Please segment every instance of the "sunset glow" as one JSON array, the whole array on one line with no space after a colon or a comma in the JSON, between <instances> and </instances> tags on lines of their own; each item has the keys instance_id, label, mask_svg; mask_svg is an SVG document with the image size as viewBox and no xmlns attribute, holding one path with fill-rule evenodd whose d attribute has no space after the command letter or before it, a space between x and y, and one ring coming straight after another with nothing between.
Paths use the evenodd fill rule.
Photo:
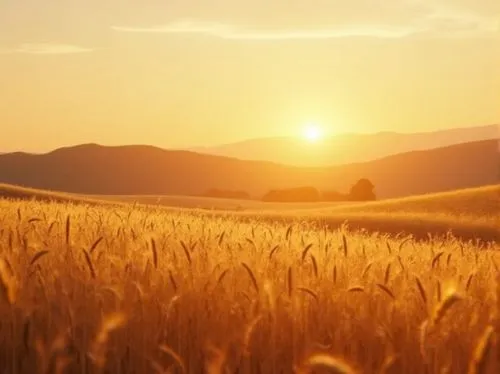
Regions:
<instances>
[{"instance_id":1,"label":"sunset glow","mask_svg":"<svg viewBox=\"0 0 500 374\"><path fill-rule=\"evenodd\" d=\"M167 1L135 2L118 0L86 1L0 1L0 68L5 72L0 85L0 123L9 128L9 135L0 137L0 151L48 151L65 145L92 142L111 145L132 144L150 144L166 148L221 145L244 139L301 135L303 121L298 131L290 128L306 113L313 113L324 124L340 120L348 125L349 132L414 132L499 123L498 89L500 83L500 33L498 28L499 0L439 0L419 1L387 0L375 7L365 0L341 1L271 1L217 0L213 2ZM318 140L316 130L308 130L307 140Z\"/></svg>"},{"instance_id":2,"label":"sunset glow","mask_svg":"<svg viewBox=\"0 0 500 374\"><path fill-rule=\"evenodd\" d=\"M306 140L310 142L316 142L321 139L324 135L322 128L319 125L312 123L305 125L303 135Z\"/></svg>"},{"instance_id":3,"label":"sunset glow","mask_svg":"<svg viewBox=\"0 0 500 374\"><path fill-rule=\"evenodd\" d=\"M498 308L498 265L500 261L500 108L500 0L0 0L0 305L0 373L210 373L427 373L500 373L498 326L491 316Z\"/></svg>"}]
</instances>

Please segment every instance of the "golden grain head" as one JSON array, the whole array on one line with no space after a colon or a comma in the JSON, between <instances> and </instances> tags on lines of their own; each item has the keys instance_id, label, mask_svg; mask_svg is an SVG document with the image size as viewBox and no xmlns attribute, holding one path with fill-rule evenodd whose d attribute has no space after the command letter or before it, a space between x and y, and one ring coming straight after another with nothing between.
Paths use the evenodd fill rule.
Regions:
<instances>
[{"instance_id":1,"label":"golden grain head","mask_svg":"<svg viewBox=\"0 0 500 374\"><path fill-rule=\"evenodd\" d=\"M497 369L493 354L498 345L495 329L500 313L499 245L467 241L451 236L388 234L357 229L354 221L340 228L327 215L313 223L305 214L290 220L268 214L218 212L200 209L188 210L137 205L108 206L31 201L0 201L0 338L5 344L0 349L0 372L33 373L93 372L98 373L153 372L224 374L230 372L288 373L295 367L298 373L395 373L406 368L415 372L468 372L472 374L494 373ZM411 213L379 214L378 218L416 222ZM468 225L466 216L459 222Z\"/></svg>"},{"instance_id":2,"label":"golden grain head","mask_svg":"<svg viewBox=\"0 0 500 374\"><path fill-rule=\"evenodd\" d=\"M307 358L303 366L310 370L319 369L327 369L329 373L336 374L355 374L356 372L354 368L344 360L330 355L324 354L314 354Z\"/></svg>"}]
</instances>

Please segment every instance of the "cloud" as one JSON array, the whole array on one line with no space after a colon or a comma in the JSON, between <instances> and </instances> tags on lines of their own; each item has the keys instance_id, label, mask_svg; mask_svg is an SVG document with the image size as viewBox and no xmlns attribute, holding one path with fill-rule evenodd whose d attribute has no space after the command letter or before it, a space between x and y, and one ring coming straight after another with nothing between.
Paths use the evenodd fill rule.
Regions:
<instances>
[{"instance_id":1,"label":"cloud","mask_svg":"<svg viewBox=\"0 0 500 374\"><path fill-rule=\"evenodd\" d=\"M420 24L425 23L429 25L431 31L442 36L449 36L462 37L484 35L496 35L500 31L498 18L494 15L487 15L477 13L465 8L446 4L436 4L431 12L420 20Z\"/></svg>"},{"instance_id":2,"label":"cloud","mask_svg":"<svg viewBox=\"0 0 500 374\"><path fill-rule=\"evenodd\" d=\"M231 40L265 40L270 41L312 39L328 39L353 37L384 38L424 37L428 38L453 37L499 36L500 0L469 0L352 0L347 2L340 0L317 0L314 7L308 0L296 0L292 2L288 0L255 0L251 2L240 0L214 0L209 3L201 3L190 0L174 1L164 22L158 19L166 15L159 11L149 22L138 27L129 24L112 26L112 30L120 32L162 34L189 34Z\"/></svg>"},{"instance_id":3,"label":"cloud","mask_svg":"<svg viewBox=\"0 0 500 374\"><path fill-rule=\"evenodd\" d=\"M112 26L112 30L120 32L148 33L181 34L198 34L230 40L258 40L269 41L311 39L328 39L350 37L396 38L399 38L411 35L419 31L418 29L406 26L376 25L348 25L331 27L315 28L284 28L280 29L264 28L253 28L239 27L228 24L187 20L181 20L164 25L147 27L134 27Z\"/></svg>"},{"instance_id":4,"label":"cloud","mask_svg":"<svg viewBox=\"0 0 500 374\"><path fill-rule=\"evenodd\" d=\"M0 50L0 53L7 54L5 53L14 54L50 55L74 54L83 53L88 53L94 51L93 49L83 47L75 45L66 44L48 43L25 43L20 45L16 48L8 50Z\"/></svg>"},{"instance_id":5,"label":"cloud","mask_svg":"<svg viewBox=\"0 0 500 374\"><path fill-rule=\"evenodd\" d=\"M412 36L454 37L466 37L482 35L490 35L499 36L500 32L498 19L479 15L458 9L443 6L435 8L428 13L404 25L393 24L359 23L333 24L332 26L318 27L282 27L256 26L248 27L222 22L211 22L189 19L183 19L162 25L140 27L118 26L112 26L111 29L118 32L162 34L197 34L229 40L253 40L272 41L310 39L328 39L352 37L389 38L402 38Z\"/></svg>"}]
</instances>

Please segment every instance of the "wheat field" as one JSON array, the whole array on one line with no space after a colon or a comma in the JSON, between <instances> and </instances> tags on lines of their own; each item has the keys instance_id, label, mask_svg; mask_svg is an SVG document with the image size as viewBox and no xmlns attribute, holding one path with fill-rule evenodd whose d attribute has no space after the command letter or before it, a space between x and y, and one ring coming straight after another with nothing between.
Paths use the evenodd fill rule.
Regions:
<instances>
[{"instance_id":1,"label":"wheat field","mask_svg":"<svg viewBox=\"0 0 500 374\"><path fill-rule=\"evenodd\" d=\"M253 217L244 221L235 216L185 210L172 210L128 204L112 206L0 199L0 278L2 299L0 306L0 367L2 373L442 373L500 373L499 317L500 299L499 271L500 245L461 241L451 236L416 239L404 234L392 235L354 231L347 225L337 229L328 229L316 222L285 223Z\"/></svg>"}]
</instances>

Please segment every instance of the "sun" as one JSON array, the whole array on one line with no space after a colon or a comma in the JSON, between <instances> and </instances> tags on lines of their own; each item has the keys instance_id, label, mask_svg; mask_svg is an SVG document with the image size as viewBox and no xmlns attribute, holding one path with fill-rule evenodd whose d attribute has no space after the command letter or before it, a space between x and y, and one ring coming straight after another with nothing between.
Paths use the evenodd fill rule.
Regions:
<instances>
[{"instance_id":1,"label":"sun","mask_svg":"<svg viewBox=\"0 0 500 374\"><path fill-rule=\"evenodd\" d=\"M310 123L305 126L303 130L303 136L307 141L311 142L315 142L319 140L323 137L323 132L320 126L319 125Z\"/></svg>"}]
</instances>

